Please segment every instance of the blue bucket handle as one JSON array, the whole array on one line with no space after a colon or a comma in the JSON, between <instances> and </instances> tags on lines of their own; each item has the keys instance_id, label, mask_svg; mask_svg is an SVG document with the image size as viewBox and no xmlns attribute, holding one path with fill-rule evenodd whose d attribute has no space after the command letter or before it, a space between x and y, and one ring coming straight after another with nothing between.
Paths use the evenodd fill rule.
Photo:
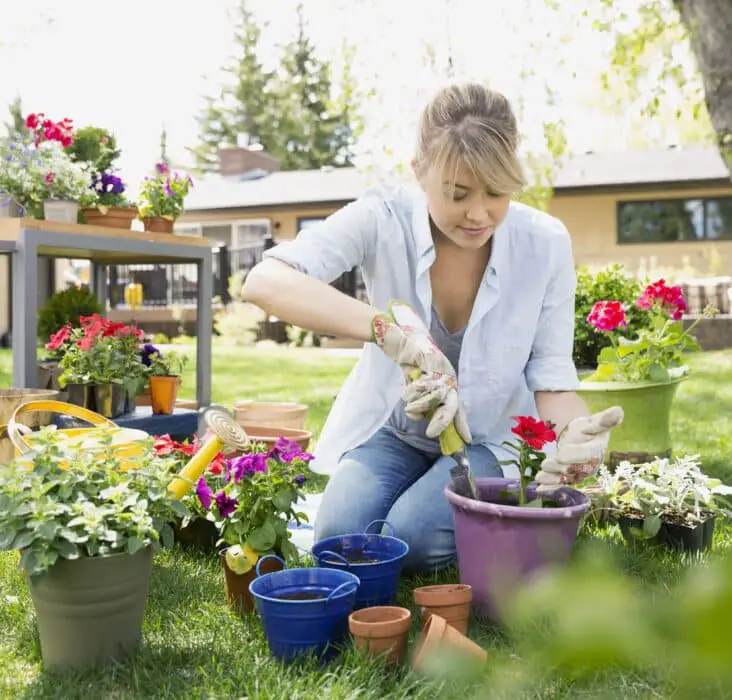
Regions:
<instances>
[{"instance_id":1,"label":"blue bucket handle","mask_svg":"<svg viewBox=\"0 0 732 700\"><path fill-rule=\"evenodd\" d=\"M381 519L377 519L370 522L364 529L363 534L367 534L372 525L379 523L383 525L387 525L391 530L391 536L396 538L396 532L394 527L389 521Z\"/></svg>"},{"instance_id":2,"label":"blue bucket handle","mask_svg":"<svg viewBox=\"0 0 732 700\"><path fill-rule=\"evenodd\" d=\"M339 554L333 551L329 550L324 550L318 554L318 557L322 559L327 555L329 558L333 558L339 563L341 563L347 566L351 566L349 562L346 558Z\"/></svg>"},{"instance_id":3,"label":"blue bucket handle","mask_svg":"<svg viewBox=\"0 0 732 700\"><path fill-rule=\"evenodd\" d=\"M358 584L353 581L345 581L330 592L326 599L326 602L330 602L331 598L337 593L352 585L354 593L358 588Z\"/></svg>"},{"instance_id":4,"label":"blue bucket handle","mask_svg":"<svg viewBox=\"0 0 732 700\"><path fill-rule=\"evenodd\" d=\"M287 564L283 559L278 556L273 554L262 556L257 563L256 568L256 573L258 578L262 575L260 571L260 566L265 560L270 559L275 559L280 562L281 562L284 568L287 569Z\"/></svg>"}]
</instances>

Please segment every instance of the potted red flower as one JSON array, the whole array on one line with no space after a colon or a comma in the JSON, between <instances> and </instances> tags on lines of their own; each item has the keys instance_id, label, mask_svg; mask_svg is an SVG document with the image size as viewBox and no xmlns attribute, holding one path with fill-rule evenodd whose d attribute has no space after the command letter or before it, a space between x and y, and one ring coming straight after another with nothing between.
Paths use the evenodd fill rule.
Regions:
<instances>
[{"instance_id":1,"label":"potted red flower","mask_svg":"<svg viewBox=\"0 0 732 700\"><path fill-rule=\"evenodd\" d=\"M145 333L137 327L109 320L98 314L82 316L78 328L68 323L51 336L46 348L60 356L59 366L63 371L58 380L60 388L68 390L68 402L90 409L108 418L115 418L134 409L134 400L141 386L144 370L139 349Z\"/></svg>"},{"instance_id":2,"label":"potted red flower","mask_svg":"<svg viewBox=\"0 0 732 700\"><path fill-rule=\"evenodd\" d=\"M662 278L646 287L635 303L636 307L650 314L651 322L632 339L617 335L618 329L626 327L626 309L620 301L604 300L595 303L587 319L597 332L607 334L612 344L599 353L596 372L584 378L578 391L593 414L612 406L621 406L626 419L611 434L607 463L613 466L624 460L639 463L670 455L672 447L669 429L670 411L678 385L689 375L684 360L685 353L701 349L691 332L701 319L715 314L716 310L709 305L689 327L684 327L683 317L689 308L680 287L668 285Z\"/></svg>"},{"instance_id":3,"label":"potted red flower","mask_svg":"<svg viewBox=\"0 0 732 700\"><path fill-rule=\"evenodd\" d=\"M534 478L546 456L543 448L557 439L552 425L528 416L519 416L512 431L519 439L503 443L517 453L517 458L506 462L517 464L520 478L475 478L479 500L459 496L448 483L444 491L453 511L455 538L461 582L473 588L473 606L480 615L496 621L501 620L506 603L523 582L549 565L566 562L571 554L583 514L589 509L589 498L573 488L563 487L538 497Z\"/></svg>"}]
</instances>

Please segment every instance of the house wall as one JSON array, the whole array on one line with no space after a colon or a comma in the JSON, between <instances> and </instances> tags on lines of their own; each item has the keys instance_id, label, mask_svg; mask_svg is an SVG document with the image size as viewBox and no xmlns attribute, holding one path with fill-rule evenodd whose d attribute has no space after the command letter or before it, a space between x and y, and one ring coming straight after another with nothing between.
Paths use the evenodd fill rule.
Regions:
<instances>
[{"instance_id":1,"label":"house wall","mask_svg":"<svg viewBox=\"0 0 732 700\"><path fill-rule=\"evenodd\" d=\"M231 210L223 212L186 212L178 219L182 223L194 223L209 224L218 222L225 223L250 219L270 219L275 238L279 240L295 238L298 228L298 219L311 217L315 218L326 217L342 207L344 203L325 206L281 209L273 208L263 208L240 210Z\"/></svg>"},{"instance_id":2,"label":"house wall","mask_svg":"<svg viewBox=\"0 0 732 700\"><path fill-rule=\"evenodd\" d=\"M687 276L704 277L732 274L732 240L721 241L668 242L650 244L630 243L617 244L617 202L624 201L725 196L732 196L732 186L726 187L670 190L652 190L637 192L622 192L571 194L555 193L548 210L566 225L572 237L576 264L591 266L604 266L610 263L621 263L632 272L640 274L647 272L652 275L654 269L663 269L682 272Z\"/></svg>"}]
</instances>

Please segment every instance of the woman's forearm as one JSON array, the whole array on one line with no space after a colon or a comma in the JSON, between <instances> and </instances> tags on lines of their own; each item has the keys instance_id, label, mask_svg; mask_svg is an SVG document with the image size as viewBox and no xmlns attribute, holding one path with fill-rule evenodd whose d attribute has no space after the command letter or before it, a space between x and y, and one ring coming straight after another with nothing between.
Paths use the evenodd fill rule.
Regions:
<instances>
[{"instance_id":1,"label":"woman's forearm","mask_svg":"<svg viewBox=\"0 0 732 700\"><path fill-rule=\"evenodd\" d=\"M575 418L591 415L585 403L575 391L541 391L534 394L539 418L543 421L550 421L555 424L555 432L559 435L564 428Z\"/></svg>"},{"instance_id":2,"label":"woman's forearm","mask_svg":"<svg viewBox=\"0 0 732 700\"><path fill-rule=\"evenodd\" d=\"M372 338L372 319L379 310L340 292L332 286L298 271L277 259L267 259L254 267L248 274L242 289L243 300L254 304L283 321L316 333L339 336L367 342Z\"/></svg>"}]
</instances>

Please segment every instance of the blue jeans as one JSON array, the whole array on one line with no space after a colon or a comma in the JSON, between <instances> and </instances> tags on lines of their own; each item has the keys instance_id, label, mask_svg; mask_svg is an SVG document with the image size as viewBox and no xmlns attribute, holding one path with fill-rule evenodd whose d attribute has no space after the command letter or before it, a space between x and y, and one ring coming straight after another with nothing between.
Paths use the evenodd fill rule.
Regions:
<instances>
[{"instance_id":1,"label":"blue jeans","mask_svg":"<svg viewBox=\"0 0 732 700\"><path fill-rule=\"evenodd\" d=\"M449 469L456 464L452 458L423 452L405 443L383 427L364 443L343 455L339 468L326 487L314 526L315 542L331 536L361 532L373 520L384 519L394 526L397 537L406 541L410 547L404 570L409 573L428 573L448 567L456 556L451 508L443 493L444 486L450 481ZM468 446L468 456L473 474L480 477L502 476L502 471L493 453L486 446ZM380 528L373 526L371 532L378 532ZM391 534L386 526L383 534Z\"/></svg>"}]
</instances>

